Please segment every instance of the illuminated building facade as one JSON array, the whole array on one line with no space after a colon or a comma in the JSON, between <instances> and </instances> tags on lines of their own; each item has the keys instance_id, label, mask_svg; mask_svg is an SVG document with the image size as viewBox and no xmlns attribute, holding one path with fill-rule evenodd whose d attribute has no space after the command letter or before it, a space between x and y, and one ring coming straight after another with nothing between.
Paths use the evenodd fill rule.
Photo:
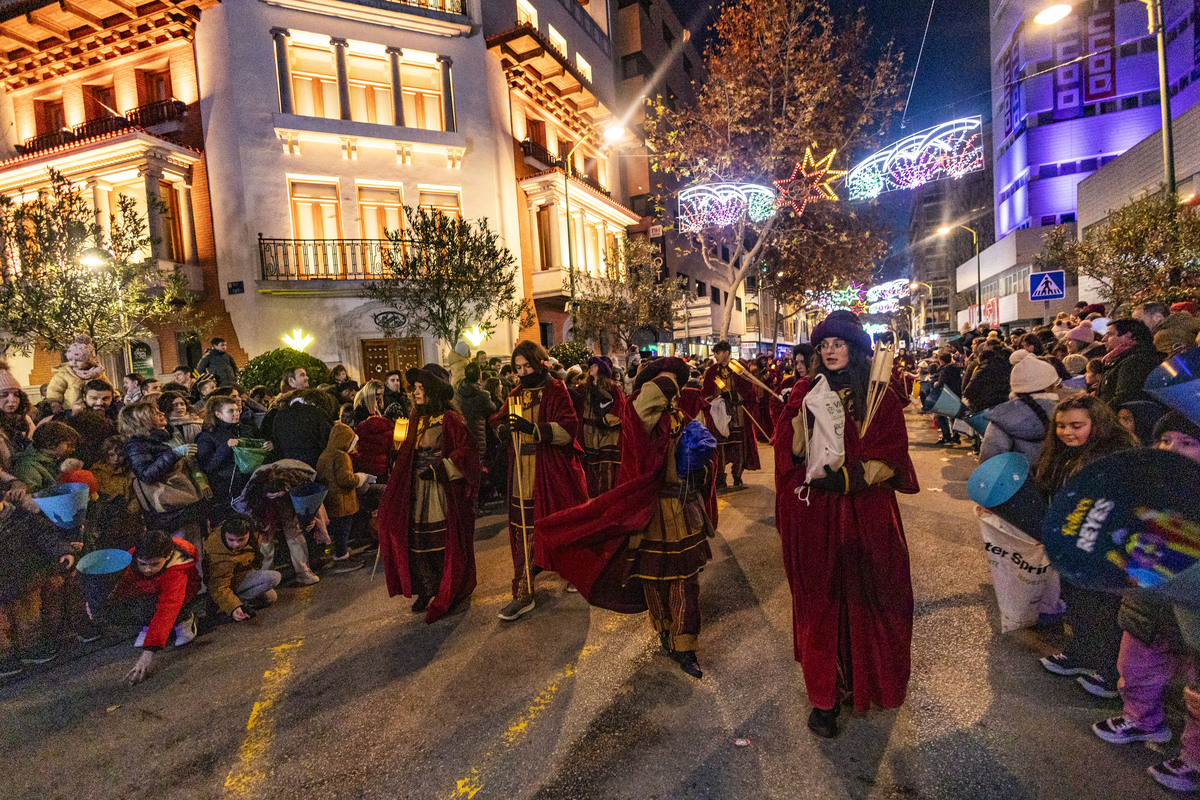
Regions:
<instances>
[{"instance_id":1,"label":"illuminated building facade","mask_svg":"<svg viewBox=\"0 0 1200 800\"><path fill-rule=\"evenodd\" d=\"M5 90L0 115L8 134L0 138L0 193L18 199L31 197L49 184L49 170L56 170L83 189L101 226L107 229L120 195L133 197L156 242L149 253L161 270L184 273L204 312L215 322L213 333L227 339L231 353L242 363L246 355L219 294L210 202L208 167L201 122L200 92L193 46L199 20L210 12L214 0L164 0L147 4L110 0L77 0L70 2L28 0L0 5L0 80ZM168 326L153 329L147 340L156 373L168 372L178 363L198 363L201 343L189 340L186 331ZM61 356L36 350L33 356L12 358L17 377L32 386L46 382ZM114 379L131 368L114 356L105 366Z\"/></svg>"},{"instance_id":2,"label":"illuminated building facade","mask_svg":"<svg viewBox=\"0 0 1200 800\"><path fill-rule=\"evenodd\" d=\"M994 308L1000 323L1040 321L1042 305L1030 303L1024 283L1031 266L1025 254L1040 250L1040 228L1077 224L1079 184L1143 139L1161 130L1156 37L1148 30L1146 6L1136 0L1083 0L1072 4L1072 13L1056 24L1040 27L1032 19L1047 3L1036 0L991 0L991 32L995 221L999 252L984 257L983 288L986 318ZM1200 12L1194 0L1164 0L1168 79L1173 115L1177 118L1200 99L1200 45L1195 21ZM977 274L973 257L958 267L958 290L973 292ZM1078 296L1077 287L1068 285L1068 297L1050 310L1069 310ZM971 310L959 312L959 323L972 321ZM1005 243L1005 238L1022 233L1020 244Z\"/></svg>"}]
</instances>

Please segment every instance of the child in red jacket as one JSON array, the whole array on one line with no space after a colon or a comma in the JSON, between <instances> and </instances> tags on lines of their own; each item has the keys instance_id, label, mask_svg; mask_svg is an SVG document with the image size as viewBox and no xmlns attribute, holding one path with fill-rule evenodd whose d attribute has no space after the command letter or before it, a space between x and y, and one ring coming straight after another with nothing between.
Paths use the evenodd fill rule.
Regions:
<instances>
[{"instance_id":1,"label":"child in red jacket","mask_svg":"<svg viewBox=\"0 0 1200 800\"><path fill-rule=\"evenodd\" d=\"M186 608L195 597L200 587L199 556L197 548L185 539L172 538L169 532L151 529L142 534L131 552L134 562L123 571L116 586L107 597L99 598L88 597L89 617L115 625L144 625L134 644L143 650L141 656L125 677L131 683L137 683L147 676L154 653L165 646L173 629L176 648L189 643L196 635L195 617Z\"/></svg>"}]
</instances>

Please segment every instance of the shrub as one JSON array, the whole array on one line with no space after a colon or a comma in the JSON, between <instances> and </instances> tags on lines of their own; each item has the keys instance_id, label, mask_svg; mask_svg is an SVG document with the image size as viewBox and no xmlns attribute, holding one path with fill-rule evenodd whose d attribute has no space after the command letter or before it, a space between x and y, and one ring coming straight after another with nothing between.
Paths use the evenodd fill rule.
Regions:
<instances>
[{"instance_id":1,"label":"shrub","mask_svg":"<svg viewBox=\"0 0 1200 800\"><path fill-rule=\"evenodd\" d=\"M558 360L565 370L574 365L577 364L586 368L588 359L593 355L592 350L583 343L578 341L572 340L553 346L548 351L550 355Z\"/></svg>"},{"instance_id":2,"label":"shrub","mask_svg":"<svg viewBox=\"0 0 1200 800\"><path fill-rule=\"evenodd\" d=\"M264 385L277 392L283 374L288 370L300 367L305 369L310 379L310 385L314 388L320 384L329 382L329 371L324 362L308 354L289 348L280 348L260 355L250 360L239 372L239 383L248 389L257 385Z\"/></svg>"}]
</instances>

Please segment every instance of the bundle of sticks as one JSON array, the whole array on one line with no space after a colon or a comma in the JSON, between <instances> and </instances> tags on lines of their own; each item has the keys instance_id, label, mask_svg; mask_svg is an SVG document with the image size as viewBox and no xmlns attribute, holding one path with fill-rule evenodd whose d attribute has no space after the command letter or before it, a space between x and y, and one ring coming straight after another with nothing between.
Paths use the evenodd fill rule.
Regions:
<instances>
[{"instance_id":1,"label":"bundle of sticks","mask_svg":"<svg viewBox=\"0 0 1200 800\"><path fill-rule=\"evenodd\" d=\"M860 435L865 434L878 410L882 402L883 398L891 383L894 363L894 351L889 347L880 345L876 347L874 355L872 359L867 392L867 409Z\"/></svg>"}]
</instances>

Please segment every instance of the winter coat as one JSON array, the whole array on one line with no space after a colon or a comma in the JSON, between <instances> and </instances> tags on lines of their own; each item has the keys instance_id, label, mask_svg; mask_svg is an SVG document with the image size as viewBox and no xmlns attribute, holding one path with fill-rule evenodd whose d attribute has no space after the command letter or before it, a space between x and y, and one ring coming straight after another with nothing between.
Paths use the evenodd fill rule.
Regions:
<instances>
[{"instance_id":1,"label":"winter coat","mask_svg":"<svg viewBox=\"0 0 1200 800\"><path fill-rule=\"evenodd\" d=\"M218 526L208 537L205 542L203 561L203 572L205 585L210 596L223 613L230 614L243 604L236 594L236 589L250 571L262 568L263 562L258 534L252 534L246 546L235 551L228 548L222 531Z\"/></svg>"},{"instance_id":2,"label":"winter coat","mask_svg":"<svg viewBox=\"0 0 1200 800\"><path fill-rule=\"evenodd\" d=\"M214 348L209 348L199 363L197 369L200 374L210 373L216 381L219 387L231 386L237 383L238 369L232 356L227 352L223 352Z\"/></svg>"},{"instance_id":3,"label":"winter coat","mask_svg":"<svg viewBox=\"0 0 1200 800\"><path fill-rule=\"evenodd\" d=\"M938 369L935 382L935 386L939 388L948 389L961 398L962 394L962 368L954 364L948 364L942 366Z\"/></svg>"},{"instance_id":4,"label":"winter coat","mask_svg":"<svg viewBox=\"0 0 1200 800\"><path fill-rule=\"evenodd\" d=\"M354 471L349 451L355 437L353 429L341 423L335 423L328 436L328 445L317 461L317 481L327 487L328 493L324 501L326 511L331 519L352 515L358 511L359 505L356 491L360 484L360 479Z\"/></svg>"},{"instance_id":5,"label":"winter coat","mask_svg":"<svg viewBox=\"0 0 1200 800\"><path fill-rule=\"evenodd\" d=\"M148 434L129 436L124 443L123 452L134 478L144 483L154 484L166 481L175 470L182 457L167 443L171 435L165 431L154 431Z\"/></svg>"},{"instance_id":6,"label":"winter coat","mask_svg":"<svg viewBox=\"0 0 1200 800\"><path fill-rule=\"evenodd\" d=\"M476 443L479 454L486 452L486 436L487 420L498 409L491 396L477 384L463 380L457 386L455 393L455 401Z\"/></svg>"},{"instance_id":7,"label":"winter coat","mask_svg":"<svg viewBox=\"0 0 1200 800\"><path fill-rule=\"evenodd\" d=\"M981 463L999 454L1010 452L1019 452L1027 458L1031 465L1036 462L1042 448L1048 427L1026 403L1019 399L1013 399L991 408L987 413L989 424L981 445L980 458ZM1038 393L1029 396L1046 414L1048 420L1052 418L1053 410L1058 401L1056 393Z\"/></svg>"},{"instance_id":8,"label":"winter coat","mask_svg":"<svg viewBox=\"0 0 1200 800\"><path fill-rule=\"evenodd\" d=\"M1143 390L1147 376L1164 361L1164 356L1148 343L1135 343L1132 347L1117 358L1111 365L1107 366L1101 377L1097 392L1097 396L1106 402L1115 411L1124 403L1136 400L1149 400L1154 399Z\"/></svg>"},{"instance_id":9,"label":"winter coat","mask_svg":"<svg viewBox=\"0 0 1200 800\"><path fill-rule=\"evenodd\" d=\"M359 423L355 430L359 440L355 453L351 455L354 470L378 477L387 476L393 444L394 423L388 418L376 415L371 416Z\"/></svg>"},{"instance_id":10,"label":"winter coat","mask_svg":"<svg viewBox=\"0 0 1200 800\"><path fill-rule=\"evenodd\" d=\"M33 447L29 447L16 458L12 466L12 474L24 484L30 494L40 492L53 486L58 480L59 475L58 464L54 454L45 452Z\"/></svg>"},{"instance_id":11,"label":"winter coat","mask_svg":"<svg viewBox=\"0 0 1200 800\"><path fill-rule=\"evenodd\" d=\"M287 405L280 407L275 414L272 429L272 438L276 448L276 454L279 458L299 460L314 468L328 441L332 422L315 406L298 400L294 400Z\"/></svg>"},{"instance_id":12,"label":"winter coat","mask_svg":"<svg viewBox=\"0 0 1200 800\"><path fill-rule=\"evenodd\" d=\"M201 583L197 551L194 545L184 539L173 538L175 550L166 567L155 576L144 577L133 564L125 568L107 602L119 604L146 598L153 598L156 602L154 614L146 630L142 646L146 650L158 650L166 645L170 634L184 606L197 595Z\"/></svg>"},{"instance_id":13,"label":"winter coat","mask_svg":"<svg viewBox=\"0 0 1200 800\"><path fill-rule=\"evenodd\" d=\"M203 422L198 416L188 415L169 418L169 429L175 439L184 444L193 444L203 429Z\"/></svg>"},{"instance_id":14,"label":"winter coat","mask_svg":"<svg viewBox=\"0 0 1200 800\"><path fill-rule=\"evenodd\" d=\"M406 417L410 415L411 409L411 402L407 394L400 392L395 392L385 387L384 394L384 400L382 410L386 411L388 407L395 403L400 405L402 410L402 416Z\"/></svg>"},{"instance_id":15,"label":"winter coat","mask_svg":"<svg viewBox=\"0 0 1200 800\"><path fill-rule=\"evenodd\" d=\"M1010 391L1009 377L1012 367L1004 357L989 357L975 370L963 390L962 399L966 401L973 412L983 411L1003 403L1008 399Z\"/></svg>"},{"instance_id":16,"label":"winter coat","mask_svg":"<svg viewBox=\"0 0 1200 800\"><path fill-rule=\"evenodd\" d=\"M47 573L56 568L57 560L70 552L69 543L54 524L39 511L35 511L18 504L9 504L0 515L0 531L4 532L0 539L0 605L14 600L33 587Z\"/></svg>"},{"instance_id":17,"label":"winter coat","mask_svg":"<svg viewBox=\"0 0 1200 800\"><path fill-rule=\"evenodd\" d=\"M213 493L213 509L220 517L228 514L231 498L239 494L250 476L237 472L232 448L226 443L231 439L252 438L252 426L241 423L230 424L218 420L213 430L202 431L196 438L197 451L196 464L207 477Z\"/></svg>"},{"instance_id":18,"label":"winter coat","mask_svg":"<svg viewBox=\"0 0 1200 800\"><path fill-rule=\"evenodd\" d=\"M101 366L92 378L83 378L76 374L67 363L63 363L54 370L52 377L47 386L47 399L61 402L65 408L69 409L75 402L83 397L83 387L88 380L97 379L109 380Z\"/></svg>"}]
</instances>

